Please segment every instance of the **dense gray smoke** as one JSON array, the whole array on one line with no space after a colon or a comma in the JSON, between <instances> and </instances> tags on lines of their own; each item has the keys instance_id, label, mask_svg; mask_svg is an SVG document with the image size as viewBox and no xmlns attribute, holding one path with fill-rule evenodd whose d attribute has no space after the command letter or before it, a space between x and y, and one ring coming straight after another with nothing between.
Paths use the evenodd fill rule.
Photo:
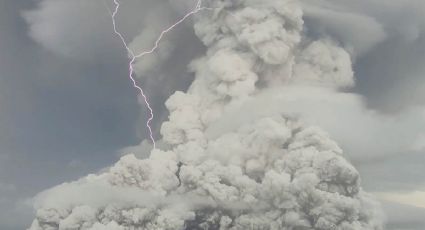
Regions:
<instances>
[{"instance_id":1,"label":"dense gray smoke","mask_svg":"<svg viewBox=\"0 0 425 230\"><path fill-rule=\"evenodd\" d=\"M383 228L379 205L361 189L358 171L344 158L342 149L324 132L317 127L310 126L295 113L280 108L244 115L246 105L262 103L271 107L279 107L278 92L290 92L282 95L291 100L291 92L323 92L338 95L338 89L345 89L355 85L349 53L329 39L312 40L303 34L303 13L300 3L292 0L209 0L204 5L214 9L197 15L194 21L194 28L197 35L207 48L207 54L191 62L190 68L195 74L195 79L187 92L177 92L168 99L166 105L170 113L168 121L164 122L161 129L162 139L161 148L152 151L147 159L138 159L132 154L124 156L113 167L98 175L91 175L78 181L60 185L41 194L36 199L37 213L30 230L91 230L178 229L243 230L247 229L328 230L378 230Z\"/></svg>"}]
</instances>

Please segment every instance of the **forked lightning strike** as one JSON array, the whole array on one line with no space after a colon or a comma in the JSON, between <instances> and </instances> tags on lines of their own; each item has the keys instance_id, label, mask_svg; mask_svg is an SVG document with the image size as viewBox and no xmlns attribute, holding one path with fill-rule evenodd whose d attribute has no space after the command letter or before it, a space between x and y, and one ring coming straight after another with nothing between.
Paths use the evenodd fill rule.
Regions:
<instances>
[{"instance_id":1,"label":"forked lightning strike","mask_svg":"<svg viewBox=\"0 0 425 230\"><path fill-rule=\"evenodd\" d=\"M137 83L134 77L133 78L134 70L133 65L137 58L140 58L151 53L155 52L159 45L164 35L186 20L190 16L195 14L202 10L210 8L202 7L202 0L198 0L195 8L169 27L162 31L159 36L155 42L154 46L149 50L136 54L134 52L128 45L123 35L118 31L116 23L116 16L119 10L120 5L119 0L114 0L115 8L112 14L112 22L114 31L116 35L118 35L124 46L130 56L128 65L129 75L128 75L133 85L133 87L137 89L143 98L146 105L149 111L150 115L146 123L146 127L148 128L150 138L153 144L153 148L156 149L156 143L153 134L151 123L154 118L154 112L144 91Z\"/></svg>"}]
</instances>

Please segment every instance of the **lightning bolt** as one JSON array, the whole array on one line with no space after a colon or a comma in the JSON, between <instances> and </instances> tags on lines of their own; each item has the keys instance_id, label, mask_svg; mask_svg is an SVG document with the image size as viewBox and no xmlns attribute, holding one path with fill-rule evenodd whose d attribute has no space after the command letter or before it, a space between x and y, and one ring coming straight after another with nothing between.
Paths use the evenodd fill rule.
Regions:
<instances>
[{"instance_id":1,"label":"lightning bolt","mask_svg":"<svg viewBox=\"0 0 425 230\"><path fill-rule=\"evenodd\" d=\"M140 94L143 98L150 115L146 122L146 126L149 132L149 137L153 144L153 149L157 148L156 147L156 143L153 134L151 123L154 118L154 112L145 93L141 86L139 86L137 82L133 76L134 74L134 69L133 65L137 59L149 54L151 54L156 51L161 41L166 34L182 23L189 17L197 13L202 10L209 9L211 8L202 7L202 0L197 0L196 6L189 12L180 19L170 26L162 31L155 41L154 46L150 49L137 54L130 48L125 39L123 35L118 31L116 23L116 16L119 10L120 6L119 0L113 0L115 8L111 15L113 27L114 32L120 39L125 48L129 55L128 72L128 76L133 86Z\"/></svg>"}]
</instances>

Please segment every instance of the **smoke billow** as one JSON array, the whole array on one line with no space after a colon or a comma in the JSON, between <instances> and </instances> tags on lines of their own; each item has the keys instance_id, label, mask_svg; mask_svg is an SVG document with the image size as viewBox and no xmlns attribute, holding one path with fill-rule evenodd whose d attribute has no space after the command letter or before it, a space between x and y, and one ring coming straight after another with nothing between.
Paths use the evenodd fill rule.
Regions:
<instances>
[{"instance_id":1,"label":"smoke billow","mask_svg":"<svg viewBox=\"0 0 425 230\"><path fill-rule=\"evenodd\" d=\"M383 228L379 205L361 189L358 171L344 158L342 149L320 128L307 125L296 113L285 112L285 108L267 111L256 111L256 115L232 112L253 102L279 106L274 98L278 94L268 93L303 88L305 93L318 88L331 94L354 85L354 80L349 53L329 39L314 40L303 35L303 11L298 2L291 0L210 0L203 3L214 10L197 15L194 21L194 28L197 35L207 48L206 54L190 63L190 70L194 72L195 78L187 92L176 92L165 102L170 114L168 121L164 122L161 129L162 139L161 148L153 150L147 159L139 159L130 154L122 157L113 167L98 175L91 175L78 181L60 185L41 194L36 199L37 213L30 230L71 229L102 229L119 230L142 229L203 229L228 230L257 229L378 230Z\"/></svg>"}]
</instances>

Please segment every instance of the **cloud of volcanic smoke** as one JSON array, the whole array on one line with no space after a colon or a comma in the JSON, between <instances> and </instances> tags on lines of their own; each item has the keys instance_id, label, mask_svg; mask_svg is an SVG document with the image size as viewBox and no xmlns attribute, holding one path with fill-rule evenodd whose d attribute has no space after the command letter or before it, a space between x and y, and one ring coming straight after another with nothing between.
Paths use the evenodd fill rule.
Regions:
<instances>
[{"instance_id":1,"label":"cloud of volcanic smoke","mask_svg":"<svg viewBox=\"0 0 425 230\"><path fill-rule=\"evenodd\" d=\"M176 92L165 102L170 115L161 128L162 139L147 159L139 159L134 154L125 155L111 168L97 175L90 175L75 182L59 185L38 195L35 200L37 213L30 230L72 229L97 230L132 230L139 229L162 230L187 229L234 230L257 229L328 230L332 229L351 230L379 230L383 228L381 212L378 204L361 188L359 173L344 157L342 149L325 132L303 120L299 113L286 107L282 101L297 103L297 98L303 95L325 95L310 105L320 109L320 105L340 95L340 90L349 88L355 85L350 54L331 39L307 37L303 29L303 8L297 0L205 0L202 5L213 9L194 16L195 33L207 48L206 53L189 64L190 70L195 74L195 78L187 92Z\"/></svg>"}]
</instances>

